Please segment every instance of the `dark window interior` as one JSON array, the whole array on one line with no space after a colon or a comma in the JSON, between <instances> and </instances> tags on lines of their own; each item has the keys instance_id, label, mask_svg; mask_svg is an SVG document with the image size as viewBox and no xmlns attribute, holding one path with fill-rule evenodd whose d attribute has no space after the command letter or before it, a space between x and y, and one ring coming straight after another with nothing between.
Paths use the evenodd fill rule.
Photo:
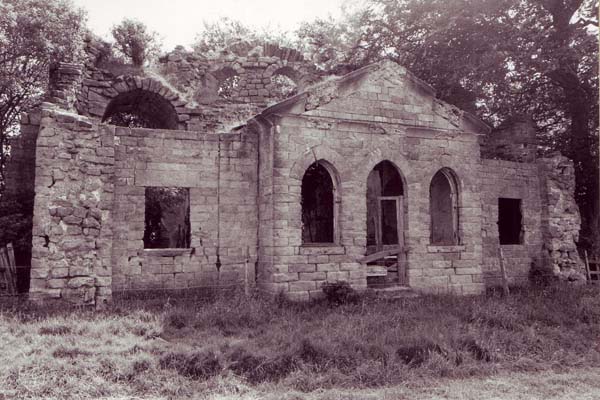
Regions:
<instances>
[{"instance_id":1,"label":"dark window interior","mask_svg":"<svg viewBox=\"0 0 600 400\"><path fill-rule=\"evenodd\" d=\"M375 166L367 178L367 246L373 246L393 244L398 244L398 225L397 204L395 200L382 200L381 197L397 197L403 195L403 189L402 180L396 168L391 162L384 160ZM381 234L381 243L377 243L378 228Z\"/></svg>"},{"instance_id":2,"label":"dark window interior","mask_svg":"<svg viewBox=\"0 0 600 400\"><path fill-rule=\"evenodd\" d=\"M327 169L318 163L313 163L306 171L302 180L301 195L302 219L302 239L303 243L334 243L334 201L333 184L332 179Z\"/></svg>"},{"instance_id":3,"label":"dark window interior","mask_svg":"<svg viewBox=\"0 0 600 400\"><path fill-rule=\"evenodd\" d=\"M129 92L122 93L112 99L107 108L103 117L103 122L113 125L134 128L169 129L177 129L178 123L177 115L174 108L168 101L158 94L141 89L136 89Z\"/></svg>"},{"instance_id":4,"label":"dark window interior","mask_svg":"<svg viewBox=\"0 0 600 400\"><path fill-rule=\"evenodd\" d=\"M498 198L498 227L500 244L504 245L517 244L522 244L523 240L522 229L522 216L521 199Z\"/></svg>"},{"instance_id":5,"label":"dark window interior","mask_svg":"<svg viewBox=\"0 0 600 400\"><path fill-rule=\"evenodd\" d=\"M382 228L381 237L383 245L393 245L399 243L398 232L398 228L397 201L384 199L385 200L381 200L381 220Z\"/></svg>"},{"instance_id":6,"label":"dark window interior","mask_svg":"<svg viewBox=\"0 0 600 400\"><path fill-rule=\"evenodd\" d=\"M189 188L163 187L147 187L145 190L145 215L144 248L190 248L190 223Z\"/></svg>"}]
</instances>

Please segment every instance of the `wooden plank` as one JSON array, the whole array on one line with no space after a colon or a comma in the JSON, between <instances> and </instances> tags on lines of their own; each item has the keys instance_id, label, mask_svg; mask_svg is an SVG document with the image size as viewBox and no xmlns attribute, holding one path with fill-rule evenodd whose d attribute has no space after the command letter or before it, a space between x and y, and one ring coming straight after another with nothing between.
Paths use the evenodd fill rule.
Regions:
<instances>
[{"instance_id":1,"label":"wooden plank","mask_svg":"<svg viewBox=\"0 0 600 400\"><path fill-rule=\"evenodd\" d=\"M383 258L387 256L396 255L401 252L403 250L402 246L395 247L397 248L386 250L380 251L366 256L362 258L357 260L359 263L364 264L378 260Z\"/></svg>"},{"instance_id":2,"label":"wooden plank","mask_svg":"<svg viewBox=\"0 0 600 400\"><path fill-rule=\"evenodd\" d=\"M589 283L591 283L591 276L590 271L588 257L587 252L585 249L584 252L585 265L587 281Z\"/></svg>"},{"instance_id":3,"label":"wooden plank","mask_svg":"<svg viewBox=\"0 0 600 400\"><path fill-rule=\"evenodd\" d=\"M373 265L368 265L367 268L366 276L368 277L375 276L387 276L387 269L385 266Z\"/></svg>"},{"instance_id":4,"label":"wooden plank","mask_svg":"<svg viewBox=\"0 0 600 400\"><path fill-rule=\"evenodd\" d=\"M510 295L509 290L507 276L504 264L504 259L503 252L501 247L499 247L499 256L502 279L503 294L506 295Z\"/></svg>"}]
</instances>

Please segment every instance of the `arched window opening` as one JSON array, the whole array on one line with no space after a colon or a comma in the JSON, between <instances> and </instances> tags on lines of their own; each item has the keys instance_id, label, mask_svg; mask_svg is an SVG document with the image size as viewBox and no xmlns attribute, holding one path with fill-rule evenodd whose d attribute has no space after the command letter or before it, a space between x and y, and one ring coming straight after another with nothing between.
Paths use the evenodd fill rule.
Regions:
<instances>
[{"instance_id":1,"label":"arched window opening","mask_svg":"<svg viewBox=\"0 0 600 400\"><path fill-rule=\"evenodd\" d=\"M372 253L382 250L385 245L398 245L403 243L403 218L404 210L402 198L404 193L403 188L402 179L396 167L390 161L382 161L374 167L367 179L367 252Z\"/></svg>"},{"instance_id":2,"label":"arched window opening","mask_svg":"<svg viewBox=\"0 0 600 400\"><path fill-rule=\"evenodd\" d=\"M288 67L283 67L274 72L271 78L273 89L273 96L280 99L287 98L292 96L298 93L297 77L297 73L292 68Z\"/></svg>"},{"instance_id":3,"label":"arched window opening","mask_svg":"<svg viewBox=\"0 0 600 400\"><path fill-rule=\"evenodd\" d=\"M236 72L235 70L229 67L226 67L214 73L215 78L218 80L217 95L222 98L228 100L236 97L239 87L241 78Z\"/></svg>"},{"instance_id":4,"label":"arched window opening","mask_svg":"<svg viewBox=\"0 0 600 400\"><path fill-rule=\"evenodd\" d=\"M335 229L334 225L336 209L334 192L335 188L333 179L327 168L321 162L316 162L311 165L307 169L302 180L301 193L302 225L302 244L331 243L335 243Z\"/></svg>"},{"instance_id":5,"label":"arched window opening","mask_svg":"<svg viewBox=\"0 0 600 400\"><path fill-rule=\"evenodd\" d=\"M455 177L453 173L446 169L442 169L435 174L430 185L430 205L431 227L431 244L436 245L455 245L460 243L458 225L458 190Z\"/></svg>"},{"instance_id":6,"label":"arched window opening","mask_svg":"<svg viewBox=\"0 0 600 400\"><path fill-rule=\"evenodd\" d=\"M103 118L103 122L113 125L135 128L168 129L177 129L177 114L171 103L158 94L142 89L137 89L120 94L111 100L105 111Z\"/></svg>"}]
</instances>

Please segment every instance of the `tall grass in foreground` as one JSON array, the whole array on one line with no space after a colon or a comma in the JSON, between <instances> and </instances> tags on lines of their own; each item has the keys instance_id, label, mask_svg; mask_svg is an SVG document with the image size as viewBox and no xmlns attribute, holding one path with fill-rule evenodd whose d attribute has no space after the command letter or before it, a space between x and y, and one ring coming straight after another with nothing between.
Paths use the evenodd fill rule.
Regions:
<instances>
[{"instance_id":1,"label":"tall grass in foreground","mask_svg":"<svg viewBox=\"0 0 600 400\"><path fill-rule=\"evenodd\" d=\"M256 295L249 298L237 292L201 297L120 300L103 313L10 307L0 312L0 343L5 348L0 351L0 389L16 397L63 397L76 398L129 395L185 397L199 392L238 392L277 388L311 391L318 388L347 387L361 388L430 381L441 377L458 378L489 375L501 371L532 371L592 365L600 361L600 294L596 288L558 286L540 290L522 291L505 298L492 295L477 297L427 296L415 299L386 300L362 297L352 303L334 306L324 301L310 304L291 304L282 299Z\"/></svg>"}]
</instances>

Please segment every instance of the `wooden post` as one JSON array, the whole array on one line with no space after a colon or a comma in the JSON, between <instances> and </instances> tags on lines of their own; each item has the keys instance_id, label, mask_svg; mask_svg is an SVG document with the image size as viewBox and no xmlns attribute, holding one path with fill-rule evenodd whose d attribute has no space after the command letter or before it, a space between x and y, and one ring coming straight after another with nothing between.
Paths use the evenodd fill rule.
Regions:
<instances>
[{"instance_id":1,"label":"wooden post","mask_svg":"<svg viewBox=\"0 0 600 400\"><path fill-rule=\"evenodd\" d=\"M506 296L510 294L509 291L507 276L504 264L504 260L502 248L500 246L499 248L499 256L500 266L502 278L502 282L503 294Z\"/></svg>"},{"instance_id":2,"label":"wooden post","mask_svg":"<svg viewBox=\"0 0 600 400\"><path fill-rule=\"evenodd\" d=\"M250 293L248 272L249 252L249 246L246 247L245 258L244 268L245 276L245 283L244 288L246 297L247 295L248 297Z\"/></svg>"},{"instance_id":3,"label":"wooden post","mask_svg":"<svg viewBox=\"0 0 600 400\"><path fill-rule=\"evenodd\" d=\"M584 250L584 254L585 264L586 273L587 283L589 284L593 283L591 281L591 276L589 267L589 263L588 259L587 250Z\"/></svg>"}]
</instances>

